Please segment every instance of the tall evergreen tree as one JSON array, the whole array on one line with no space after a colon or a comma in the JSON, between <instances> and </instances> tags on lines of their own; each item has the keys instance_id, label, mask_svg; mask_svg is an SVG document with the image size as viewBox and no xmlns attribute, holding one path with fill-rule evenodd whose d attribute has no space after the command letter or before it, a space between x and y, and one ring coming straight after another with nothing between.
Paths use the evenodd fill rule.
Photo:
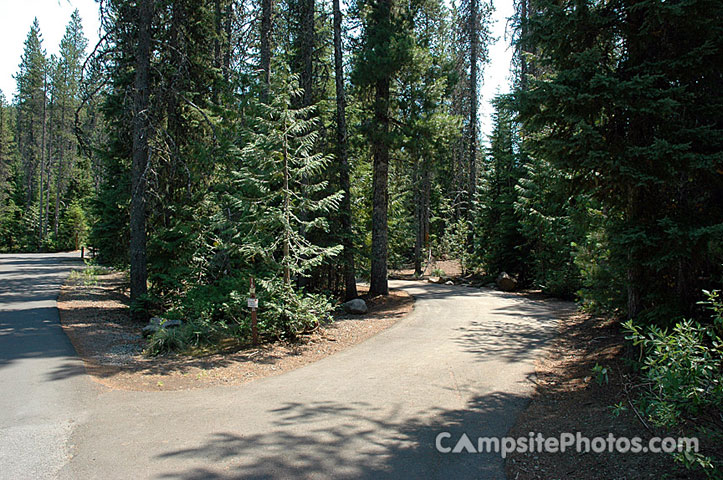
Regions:
<instances>
[{"instance_id":1,"label":"tall evergreen tree","mask_svg":"<svg viewBox=\"0 0 723 480\"><path fill-rule=\"evenodd\" d=\"M45 182L46 166L45 157L46 151L47 103L47 59L42 44L40 29L37 19L35 19L25 42L24 50L16 77L17 83L17 92L15 101L17 106L18 149L23 165L26 210L30 210L33 204L38 215L35 227L37 241L36 248L40 248L42 243L43 224L42 209L46 186Z\"/></svg>"},{"instance_id":2,"label":"tall evergreen tree","mask_svg":"<svg viewBox=\"0 0 723 480\"><path fill-rule=\"evenodd\" d=\"M462 30L465 43L465 62L468 69L467 94L469 105L467 111L469 116L467 122L467 141L468 167L467 199L468 219L472 219L472 207L476 191L477 177L477 154L479 143L479 120L478 116L479 96L479 89L482 77L480 67L488 62L488 46L490 42L489 24L493 9L491 2L481 4L479 0L463 0L461 4L461 18L464 23Z\"/></svg>"},{"instance_id":3,"label":"tall evergreen tree","mask_svg":"<svg viewBox=\"0 0 723 480\"><path fill-rule=\"evenodd\" d=\"M521 160L509 98L502 96L496 98L493 103L495 108L492 118L493 130L490 136L490 146L482 175L483 183L480 192L479 211L476 216L478 241L475 247L485 271L494 276L504 271L519 276L520 281L526 282L528 249L527 240L522 231L522 220L514 206L518 201L518 184L525 173L524 166Z\"/></svg>"},{"instance_id":4,"label":"tall evergreen tree","mask_svg":"<svg viewBox=\"0 0 723 480\"><path fill-rule=\"evenodd\" d=\"M150 120L151 113L149 109L152 26L154 13L153 0L140 0L135 16L135 26L137 30L137 36L135 40L135 69L133 107L133 131L131 183L130 230L130 289L131 301L134 305L134 319L139 320L146 320L146 310L140 305L147 293L146 220L146 191L149 150Z\"/></svg>"},{"instance_id":5,"label":"tall evergreen tree","mask_svg":"<svg viewBox=\"0 0 723 480\"><path fill-rule=\"evenodd\" d=\"M355 67L355 78L357 85L365 89L373 89L373 117L367 131L367 137L371 147L373 159L372 239L370 287L370 295L388 295L388 214L389 200L388 187L390 144L390 90L393 77L407 60L409 55L410 39L406 30L399 6L395 5L394 0L373 0L368 2L360 2L360 11L366 11L362 44Z\"/></svg>"},{"instance_id":6,"label":"tall evergreen tree","mask_svg":"<svg viewBox=\"0 0 723 480\"><path fill-rule=\"evenodd\" d=\"M629 317L645 314L657 319L694 312L701 289L711 287L721 275L721 221L721 176L714 173L721 169L722 131L719 112L723 101L719 86L721 77L714 60L721 50L721 25L708 14L719 9L713 0L662 3L646 0L626 0L602 4L591 2L556 2L536 0L529 14L529 30L522 39L536 51L536 65L548 72L545 78L534 79L526 92L519 93L521 113L528 130L536 134L532 152L573 177L575 183L603 204L608 220L610 261L625 284L627 301L623 307Z\"/></svg>"},{"instance_id":7,"label":"tall evergreen tree","mask_svg":"<svg viewBox=\"0 0 723 480\"><path fill-rule=\"evenodd\" d=\"M259 54L259 65L262 75L262 101L268 101L268 90L270 85L271 77L272 38L274 15L274 0L261 0L261 7L260 35Z\"/></svg>"},{"instance_id":8,"label":"tall evergreen tree","mask_svg":"<svg viewBox=\"0 0 723 480\"><path fill-rule=\"evenodd\" d=\"M86 173L81 170L76 170L76 158L78 150L77 140L74 131L75 115L80 105L81 69L85 56L85 50L87 46L87 40L84 36L79 12L75 10L72 15L64 36L60 44L59 56L51 75L53 103L53 128L51 142L51 151L55 159L55 191L53 231L56 244L58 244L61 203L70 203L62 201L71 180L71 176Z\"/></svg>"},{"instance_id":9,"label":"tall evergreen tree","mask_svg":"<svg viewBox=\"0 0 723 480\"><path fill-rule=\"evenodd\" d=\"M340 212L342 235L344 280L345 290L345 298L348 300L356 297L357 293L354 258L352 221L351 214L351 206L350 171L348 155L348 139L346 119L346 100L344 66L342 39L342 15L340 5L340 0L333 0L333 27L336 109L336 153L339 171L339 182L343 195L340 207Z\"/></svg>"}]
</instances>

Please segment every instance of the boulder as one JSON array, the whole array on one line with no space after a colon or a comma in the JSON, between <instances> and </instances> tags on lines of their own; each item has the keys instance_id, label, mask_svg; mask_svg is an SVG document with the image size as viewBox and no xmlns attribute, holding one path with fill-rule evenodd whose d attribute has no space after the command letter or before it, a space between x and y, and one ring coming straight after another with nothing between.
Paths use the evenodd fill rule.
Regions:
<instances>
[{"instance_id":1,"label":"boulder","mask_svg":"<svg viewBox=\"0 0 723 480\"><path fill-rule=\"evenodd\" d=\"M498 276L496 280L497 285L501 290L509 292L510 291L514 291L517 287L517 280L506 272L501 272Z\"/></svg>"},{"instance_id":2,"label":"boulder","mask_svg":"<svg viewBox=\"0 0 723 480\"><path fill-rule=\"evenodd\" d=\"M342 307L346 312L354 314L363 314L368 312L368 308L364 300L357 298L358 299L353 299L342 304Z\"/></svg>"}]
</instances>

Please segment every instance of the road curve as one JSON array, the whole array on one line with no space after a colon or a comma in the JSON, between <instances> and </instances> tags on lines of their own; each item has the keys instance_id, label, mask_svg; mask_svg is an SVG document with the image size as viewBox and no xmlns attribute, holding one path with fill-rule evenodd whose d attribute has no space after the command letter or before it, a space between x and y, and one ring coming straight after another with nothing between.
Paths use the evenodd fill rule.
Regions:
<instances>
[{"instance_id":1,"label":"road curve","mask_svg":"<svg viewBox=\"0 0 723 480\"><path fill-rule=\"evenodd\" d=\"M50 410L70 413L72 421L64 431L66 462L57 476L69 479L107 479L358 478L445 478L504 479L503 461L496 454L438 453L434 441L440 432L450 432L450 447L464 432L476 442L478 436L504 436L528 401L533 385L534 361L554 331L555 318L572 310L572 304L552 301L533 301L511 294L459 286L434 285L416 282L391 282L416 297L415 310L391 328L354 347L294 371L239 386L175 392L129 392L89 387L86 375L77 366L77 359L64 350L61 354L38 355L47 360L45 378L57 377L47 384L71 394L61 397ZM24 429L24 417L1 414L3 427ZM0 370L7 385L17 382L6 370L4 363ZM17 332L10 332L18 342L28 341ZM12 400L3 399L3 406L12 407Z\"/></svg>"}]
</instances>

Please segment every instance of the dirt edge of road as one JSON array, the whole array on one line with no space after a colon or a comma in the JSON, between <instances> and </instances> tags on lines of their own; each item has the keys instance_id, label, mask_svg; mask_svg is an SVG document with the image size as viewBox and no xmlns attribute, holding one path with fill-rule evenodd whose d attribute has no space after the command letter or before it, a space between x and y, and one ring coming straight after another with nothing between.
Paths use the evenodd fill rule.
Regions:
<instances>
[{"instance_id":1,"label":"dirt edge of road","mask_svg":"<svg viewBox=\"0 0 723 480\"><path fill-rule=\"evenodd\" d=\"M414 298L402 290L391 290L389 296L366 299L370 311L363 315L337 314L334 322L319 328L296 343L279 342L248 349L195 356L172 355L149 358L142 353L145 345L140 326L132 323L128 314L128 295L126 278L120 272L108 272L91 276L72 275L63 287L57 301L62 326L84 363L85 369L92 379L112 389L139 391L183 390L241 384L258 379L283 373L317 361L360 343L390 327L413 310ZM364 287L360 286L360 294L366 293Z\"/></svg>"},{"instance_id":2,"label":"dirt edge of road","mask_svg":"<svg viewBox=\"0 0 723 480\"><path fill-rule=\"evenodd\" d=\"M522 413L508 435L514 439L539 433L545 438L560 438L562 433L580 434L590 439L609 436L633 438L640 437L645 445L654 436L664 437L671 434L658 430L648 430L641 422L632 407L633 394L625 393L631 391L634 375L626 356L624 335L618 321L579 312L558 322L558 335L552 343L547 354L536 362L536 391L529 405ZM506 461L507 478L517 480L533 480L574 478L583 480L594 479L691 479L700 477L676 464L670 454L602 452L576 452L574 446L563 453L517 452L508 455Z\"/></svg>"}]
</instances>

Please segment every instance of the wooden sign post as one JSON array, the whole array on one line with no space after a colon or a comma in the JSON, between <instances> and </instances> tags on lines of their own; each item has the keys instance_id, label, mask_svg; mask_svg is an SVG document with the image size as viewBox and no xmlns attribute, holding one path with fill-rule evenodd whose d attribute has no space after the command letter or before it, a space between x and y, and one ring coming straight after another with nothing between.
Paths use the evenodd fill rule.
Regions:
<instances>
[{"instance_id":1,"label":"wooden sign post","mask_svg":"<svg viewBox=\"0 0 723 480\"><path fill-rule=\"evenodd\" d=\"M256 298L255 285L253 277L250 277L250 286L249 293L248 306L251 310L252 341L253 345L258 345L257 317L258 299Z\"/></svg>"}]
</instances>

